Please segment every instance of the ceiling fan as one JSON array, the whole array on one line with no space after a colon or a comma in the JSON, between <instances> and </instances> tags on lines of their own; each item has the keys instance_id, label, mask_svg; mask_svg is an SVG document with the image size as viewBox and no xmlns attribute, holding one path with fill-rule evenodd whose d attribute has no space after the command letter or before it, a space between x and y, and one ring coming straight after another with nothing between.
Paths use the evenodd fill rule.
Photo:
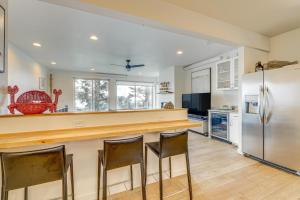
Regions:
<instances>
[{"instance_id":1,"label":"ceiling fan","mask_svg":"<svg viewBox=\"0 0 300 200\"><path fill-rule=\"evenodd\" d=\"M123 65L112 64L110 65L117 66L121 66L126 68L127 70L128 71L129 71L133 68L143 67L146 65L142 64L136 65L132 65L130 64L131 60L130 59L126 60L127 64L125 66Z\"/></svg>"}]
</instances>

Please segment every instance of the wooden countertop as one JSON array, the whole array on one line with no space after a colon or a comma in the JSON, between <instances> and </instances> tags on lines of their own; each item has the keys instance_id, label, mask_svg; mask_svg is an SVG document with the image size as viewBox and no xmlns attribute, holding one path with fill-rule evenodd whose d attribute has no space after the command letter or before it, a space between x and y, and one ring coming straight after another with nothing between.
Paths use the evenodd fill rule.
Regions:
<instances>
[{"instance_id":1,"label":"wooden countertop","mask_svg":"<svg viewBox=\"0 0 300 200\"><path fill-rule=\"evenodd\" d=\"M125 124L121 125L105 126L101 126L85 128L66 129L62 130L41 131L31 132L18 133L0 134L0 149L5 149L23 147L37 145L58 143L65 142L86 140L99 139L113 137L120 137L129 135L134 134L140 134L154 132L158 132L179 129L185 128L189 128L201 126L200 123L187 120L179 120L175 121L153 122L145 123Z\"/></svg>"}]
</instances>

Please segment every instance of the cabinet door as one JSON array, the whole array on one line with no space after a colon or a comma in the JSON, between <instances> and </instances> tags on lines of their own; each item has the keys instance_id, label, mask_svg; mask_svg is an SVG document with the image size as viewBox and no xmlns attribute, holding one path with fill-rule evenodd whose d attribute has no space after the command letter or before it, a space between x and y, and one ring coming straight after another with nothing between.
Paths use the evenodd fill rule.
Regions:
<instances>
[{"instance_id":1,"label":"cabinet door","mask_svg":"<svg viewBox=\"0 0 300 200\"><path fill-rule=\"evenodd\" d=\"M235 114L230 114L229 124L230 134L230 140L233 144L238 145L239 143L239 131L240 133L239 122L240 118L239 115Z\"/></svg>"},{"instance_id":2,"label":"cabinet door","mask_svg":"<svg viewBox=\"0 0 300 200\"><path fill-rule=\"evenodd\" d=\"M233 68L232 73L233 71L232 84L234 89L238 89L239 85L239 60L236 56L236 58L233 58Z\"/></svg>"},{"instance_id":3,"label":"cabinet door","mask_svg":"<svg viewBox=\"0 0 300 200\"><path fill-rule=\"evenodd\" d=\"M221 89L219 90L226 89L230 89L231 87L231 79L232 74L231 69L231 59L227 59L217 63L216 65L217 77L217 89Z\"/></svg>"},{"instance_id":4,"label":"cabinet door","mask_svg":"<svg viewBox=\"0 0 300 200\"><path fill-rule=\"evenodd\" d=\"M234 57L234 58L221 61L216 64L217 78L217 90L229 90L238 89L239 85L239 62L238 57Z\"/></svg>"},{"instance_id":5,"label":"cabinet door","mask_svg":"<svg viewBox=\"0 0 300 200\"><path fill-rule=\"evenodd\" d=\"M211 84L210 86L211 80L211 71L210 69L206 69L204 70L203 70L192 72L191 79L192 77L192 93L208 93L210 92Z\"/></svg>"}]
</instances>

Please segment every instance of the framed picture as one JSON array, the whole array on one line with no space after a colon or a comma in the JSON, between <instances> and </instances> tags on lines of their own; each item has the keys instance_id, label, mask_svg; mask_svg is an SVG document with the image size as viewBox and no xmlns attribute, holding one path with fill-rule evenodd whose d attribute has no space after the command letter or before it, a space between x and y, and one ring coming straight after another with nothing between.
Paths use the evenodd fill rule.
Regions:
<instances>
[{"instance_id":1,"label":"framed picture","mask_svg":"<svg viewBox=\"0 0 300 200\"><path fill-rule=\"evenodd\" d=\"M5 70L5 57L6 53L5 42L5 10L0 4L0 73L3 73Z\"/></svg>"},{"instance_id":2,"label":"framed picture","mask_svg":"<svg viewBox=\"0 0 300 200\"><path fill-rule=\"evenodd\" d=\"M40 77L39 80L39 89L42 90L46 90L46 78L42 77Z\"/></svg>"}]
</instances>

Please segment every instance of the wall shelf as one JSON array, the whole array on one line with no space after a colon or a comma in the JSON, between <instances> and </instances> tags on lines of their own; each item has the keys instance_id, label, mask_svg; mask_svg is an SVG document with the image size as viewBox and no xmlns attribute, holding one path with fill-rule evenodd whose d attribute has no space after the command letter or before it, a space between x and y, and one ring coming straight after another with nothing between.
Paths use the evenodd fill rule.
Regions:
<instances>
[{"instance_id":1,"label":"wall shelf","mask_svg":"<svg viewBox=\"0 0 300 200\"><path fill-rule=\"evenodd\" d=\"M158 94L173 94L175 92L168 91L165 91L157 93Z\"/></svg>"}]
</instances>

